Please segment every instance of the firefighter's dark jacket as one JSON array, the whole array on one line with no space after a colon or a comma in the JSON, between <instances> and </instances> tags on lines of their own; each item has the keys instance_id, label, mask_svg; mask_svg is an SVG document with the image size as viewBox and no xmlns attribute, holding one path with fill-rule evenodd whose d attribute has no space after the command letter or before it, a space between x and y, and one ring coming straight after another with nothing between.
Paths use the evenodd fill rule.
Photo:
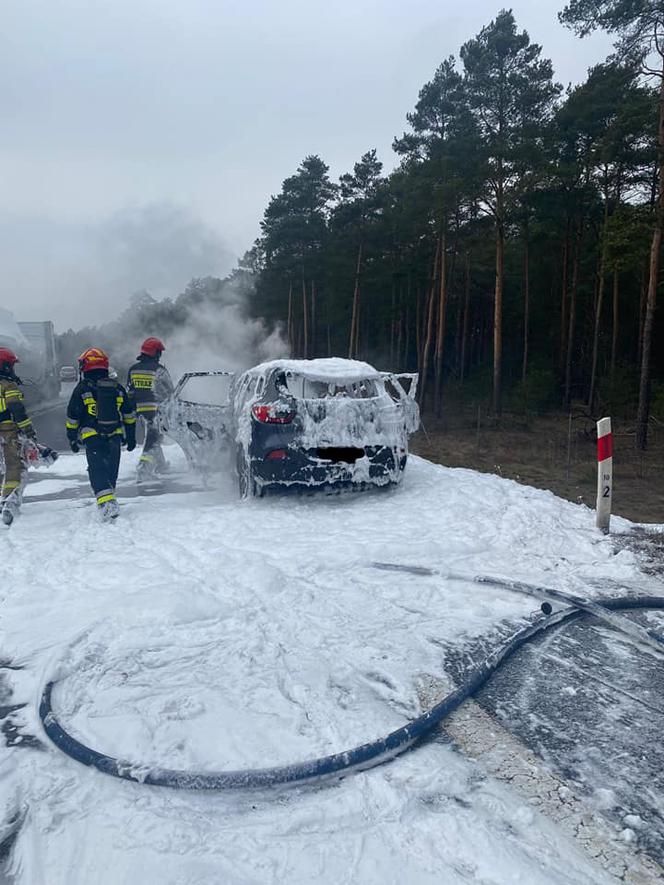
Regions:
<instances>
[{"instance_id":1,"label":"firefighter's dark jacket","mask_svg":"<svg viewBox=\"0 0 664 885\"><path fill-rule=\"evenodd\" d=\"M0 373L0 430L14 430L34 438L34 428L25 408L23 395L19 386L21 381L12 373Z\"/></svg>"},{"instance_id":2,"label":"firefighter's dark jacket","mask_svg":"<svg viewBox=\"0 0 664 885\"><path fill-rule=\"evenodd\" d=\"M67 409L66 430L69 441L85 443L94 437L124 437L128 444L135 442L136 420L134 403L124 387L116 381L111 382L106 372L95 371L86 374L73 390ZM107 416L104 422L98 412L98 401L100 394L98 387L98 381L102 382L107 393L109 389L109 382L115 386L110 395L114 395L115 407L111 409L112 414Z\"/></svg>"},{"instance_id":3,"label":"firefighter's dark jacket","mask_svg":"<svg viewBox=\"0 0 664 885\"><path fill-rule=\"evenodd\" d=\"M136 404L137 413L148 418L156 414L158 404L171 395L174 389L172 381L167 369L161 364L158 359L141 354L134 365L128 370L127 387Z\"/></svg>"}]
</instances>

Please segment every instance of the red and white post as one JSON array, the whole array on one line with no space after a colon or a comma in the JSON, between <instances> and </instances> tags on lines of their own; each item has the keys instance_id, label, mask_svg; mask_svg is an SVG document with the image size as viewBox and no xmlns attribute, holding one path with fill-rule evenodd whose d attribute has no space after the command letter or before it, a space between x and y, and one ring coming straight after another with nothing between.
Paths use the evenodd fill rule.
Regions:
<instances>
[{"instance_id":1,"label":"red and white post","mask_svg":"<svg viewBox=\"0 0 664 885\"><path fill-rule=\"evenodd\" d=\"M613 452L611 422L611 418L603 418L597 422L597 451L598 475L596 517L596 524L606 535L609 531L612 499L612 489L613 485L612 474L613 460L612 456Z\"/></svg>"}]
</instances>

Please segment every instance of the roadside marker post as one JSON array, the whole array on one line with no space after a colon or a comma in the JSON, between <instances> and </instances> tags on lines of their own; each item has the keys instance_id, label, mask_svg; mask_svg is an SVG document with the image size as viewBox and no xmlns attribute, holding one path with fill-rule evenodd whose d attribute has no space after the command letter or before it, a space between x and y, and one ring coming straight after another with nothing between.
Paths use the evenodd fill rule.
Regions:
<instances>
[{"instance_id":1,"label":"roadside marker post","mask_svg":"<svg viewBox=\"0 0 664 885\"><path fill-rule=\"evenodd\" d=\"M598 473L596 519L597 527L607 535L609 531L612 500L612 489L613 485L612 476L613 459L611 422L611 418L602 418L597 423L597 455Z\"/></svg>"}]
</instances>

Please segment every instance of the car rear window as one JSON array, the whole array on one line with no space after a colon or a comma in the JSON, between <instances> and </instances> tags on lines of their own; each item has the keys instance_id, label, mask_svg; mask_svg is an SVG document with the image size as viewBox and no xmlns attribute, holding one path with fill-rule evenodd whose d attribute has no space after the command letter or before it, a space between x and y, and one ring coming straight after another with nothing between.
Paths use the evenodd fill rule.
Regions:
<instances>
[{"instance_id":1,"label":"car rear window","mask_svg":"<svg viewBox=\"0 0 664 885\"><path fill-rule=\"evenodd\" d=\"M364 379L348 381L341 379L332 379L324 381L286 372L283 380L288 391L293 396L300 399L312 399L345 397L353 399L366 399L378 396L378 390L375 381L370 379Z\"/></svg>"}]
</instances>

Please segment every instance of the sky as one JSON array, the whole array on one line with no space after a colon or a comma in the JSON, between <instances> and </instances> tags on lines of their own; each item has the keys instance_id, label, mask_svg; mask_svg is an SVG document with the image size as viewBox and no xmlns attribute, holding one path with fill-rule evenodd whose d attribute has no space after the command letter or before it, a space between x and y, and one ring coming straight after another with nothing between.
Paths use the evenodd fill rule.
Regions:
<instances>
[{"instance_id":1,"label":"sky","mask_svg":"<svg viewBox=\"0 0 664 885\"><path fill-rule=\"evenodd\" d=\"M388 169L395 165L390 142L405 129L405 116L440 62L486 25L502 7L496 0L334 0L95 0L0 0L0 108L0 306L13 310L18 319L54 319L58 330L106 321L117 315L134 291L146 289L158 297L175 296L193 275L225 274L255 239L266 203L307 154L319 153L337 177L374 146ZM596 34L581 41L556 21L564 0L520 0L511 4L518 23L553 61L556 78L565 85L582 81L589 66L603 60L612 48L608 35Z\"/></svg>"}]
</instances>

